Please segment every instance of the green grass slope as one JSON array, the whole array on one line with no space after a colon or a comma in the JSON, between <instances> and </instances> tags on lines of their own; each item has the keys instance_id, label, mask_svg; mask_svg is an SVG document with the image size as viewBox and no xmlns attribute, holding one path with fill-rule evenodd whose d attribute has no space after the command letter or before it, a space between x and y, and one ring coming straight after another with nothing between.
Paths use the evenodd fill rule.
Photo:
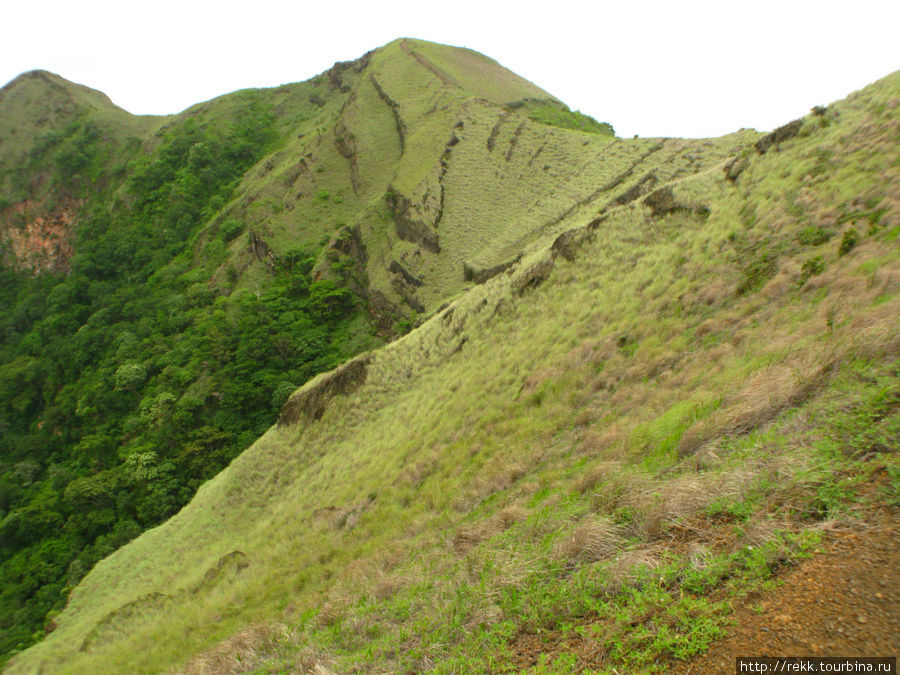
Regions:
<instances>
[{"instance_id":1,"label":"green grass slope","mask_svg":"<svg viewBox=\"0 0 900 675\"><path fill-rule=\"evenodd\" d=\"M365 259L369 275L391 255L419 275L457 282L458 297L409 334L309 382L291 396L276 424L169 520L101 561L77 586L46 639L10 661L8 672L520 672L520 646L540 640L565 645L588 639L596 648L590 667L601 672L663 670L668 660L688 658L725 633L733 601L768 584L778 568L815 551L822 529L837 521L864 518L873 504L897 508L900 350L900 165L900 75L895 74L772 135L745 133L710 141L624 140L560 131L429 81L410 93L404 72L385 67L403 52L395 46L371 57L370 72L356 81L356 101L380 99L392 114L368 121L342 103L345 124L362 147L381 148L397 155L390 205L378 196L384 184L362 178L354 193L352 166L346 166L342 208L351 192L364 208L358 232L384 235ZM434 181L446 189L437 255L426 248ZM568 672L586 668L582 654L562 648L530 672ZM507 261L510 267L476 285L453 276L463 262L476 271ZM328 168L349 154L310 140L313 157ZM391 226L389 208L407 213L403 240ZM453 64L427 55L436 68L452 73ZM502 221L491 219L490 203L509 215ZM338 184L309 183L332 196ZM422 304L430 310L439 300L423 291Z\"/></svg>"},{"instance_id":2,"label":"green grass slope","mask_svg":"<svg viewBox=\"0 0 900 675\"><path fill-rule=\"evenodd\" d=\"M581 119L551 96L487 58L474 52L403 38L350 63L340 64L314 82L319 88L309 95L316 104L295 131L297 137L247 175L238 192L244 196L226 207L222 218L241 224L246 234L233 240L229 262L245 287L259 284L267 265L305 250L317 253L316 275L341 280L364 293L385 327L414 313L432 313L442 302L471 285L464 272L467 260L490 266L506 262L504 256L517 255L547 221L560 217L587 188L574 185L562 199L552 197L566 181L572 164L582 164L612 138L609 129L593 129L594 134L565 132L557 125L532 121L516 103L549 104L564 118ZM518 191L525 186L542 204L524 217ZM264 242L266 256L251 255L249 241ZM548 145L555 149L538 163L535 159ZM486 250L485 234L500 240Z\"/></svg>"},{"instance_id":3,"label":"green grass slope","mask_svg":"<svg viewBox=\"0 0 900 675\"><path fill-rule=\"evenodd\" d=\"M0 658L41 638L70 591L98 560L183 507L201 483L214 475L270 426L289 393L313 376L410 328L450 299L512 263L528 246L548 239L566 215L605 191L592 183L589 170L599 165L594 151L612 142L611 129L593 124L530 83L475 52L411 40L399 40L303 83L231 93L164 118L137 118L116 107L102 94L43 71L22 75L0 92L0 589ZM631 175L623 163L635 159L617 147L601 160L615 185ZM526 203L517 198L524 186L533 193Z\"/></svg>"}]
</instances>

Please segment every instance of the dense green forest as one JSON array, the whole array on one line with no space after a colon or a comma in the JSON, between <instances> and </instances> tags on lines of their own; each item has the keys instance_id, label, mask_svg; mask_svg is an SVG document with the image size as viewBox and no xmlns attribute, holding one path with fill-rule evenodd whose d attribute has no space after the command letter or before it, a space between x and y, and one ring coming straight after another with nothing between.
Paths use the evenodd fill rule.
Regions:
<instances>
[{"instance_id":1,"label":"dense green forest","mask_svg":"<svg viewBox=\"0 0 900 675\"><path fill-rule=\"evenodd\" d=\"M221 290L208 282L226 258L226 246L245 226L232 218L210 229L209 222L229 199L245 171L283 142L274 115L255 92L246 92L228 119L192 115L164 128L152 153L137 140L115 144L87 114L41 137L28 154L19 193L27 193L26 177L45 176L56 199L83 201L69 273L34 275L7 265L0 272L0 656L23 648L53 628L53 614L63 606L68 593L97 561L186 504L201 483L217 473L273 422L281 405L296 386L371 343L372 329L357 297L333 281L310 279L316 250L301 250L277 264L271 284L260 292Z\"/></svg>"}]
</instances>

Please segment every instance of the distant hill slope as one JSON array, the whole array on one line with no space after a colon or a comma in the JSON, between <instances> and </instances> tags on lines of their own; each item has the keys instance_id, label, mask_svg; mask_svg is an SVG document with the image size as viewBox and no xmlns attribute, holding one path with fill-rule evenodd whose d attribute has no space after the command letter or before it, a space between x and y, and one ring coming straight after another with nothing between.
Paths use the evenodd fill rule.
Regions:
<instances>
[{"instance_id":1,"label":"distant hill slope","mask_svg":"<svg viewBox=\"0 0 900 675\"><path fill-rule=\"evenodd\" d=\"M66 127L85 115L90 115L100 123L111 136L120 137L128 134L145 135L159 122L160 118L149 116L134 116L114 105L104 93L70 82L50 72L36 70L21 75L0 89L0 188L2 196L9 200L15 190L13 172L25 170L25 162L39 140Z\"/></svg>"},{"instance_id":2,"label":"distant hill slope","mask_svg":"<svg viewBox=\"0 0 900 675\"><path fill-rule=\"evenodd\" d=\"M494 79L470 65L478 56L402 40L283 94L285 109L302 96L319 110L243 177L235 194L197 235L196 255L229 218L247 227L229 246L231 265L245 255L238 288L262 277L267 260L285 260L293 237L330 235L312 268L317 276L343 279L384 316L414 308L428 318L408 334L317 376L289 396L275 425L198 492L187 507L98 563L74 589L44 640L11 660L8 672L517 672L568 672L585 668L651 672L700 652L725 633L734 602L771 583L779 569L815 552L829 525L870 518L873 508L896 514L898 482L900 287L900 73L764 136L750 131L712 140L626 140L541 125L507 104L529 87L505 78L491 101L483 92Z\"/></svg>"}]
</instances>

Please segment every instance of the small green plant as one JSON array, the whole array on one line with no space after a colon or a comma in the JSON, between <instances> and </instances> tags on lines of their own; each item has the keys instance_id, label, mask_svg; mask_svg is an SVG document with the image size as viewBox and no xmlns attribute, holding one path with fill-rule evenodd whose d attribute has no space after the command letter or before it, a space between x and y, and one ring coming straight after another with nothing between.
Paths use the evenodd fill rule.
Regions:
<instances>
[{"instance_id":1,"label":"small green plant","mask_svg":"<svg viewBox=\"0 0 900 675\"><path fill-rule=\"evenodd\" d=\"M774 253L768 251L764 251L744 267L741 281L738 286L736 291L738 295L743 295L757 290L763 286L768 280L774 276L778 269L778 263L777 258Z\"/></svg>"},{"instance_id":2,"label":"small green plant","mask_svg":"<svg viewBox=\"0 0 900 675\"><path fill-rule=\"evenodd\" d=\"M851 228L845 232L842 238L839 248L839 255L843 256L850 252L859 242L859 233L855 228Z\"/></svg>"},{"instance_id":3,"label":"small green plant","mask_svg":"<svg viewBox=\"0 0 900 675\"><path fill-rule=\"evenodd\" d=\"M832 233L821 227L809 226L801 230L796 239L802 244L808 246L817 246L825 243L833 237Z\"/></svg>"},{"instance_id":4,"label":"small green plant","mask_svg":"<svg viewBox=\"0 0 900 675\"><path fill-rule=\"evenodd\" d=\"M820 274L824 271L825 265L821 256L816 256L807 260L802 264L800 277L798 280L798 286L802 286L813 276Z\"/></svg>"},{"instance_id":5,"label":"small green plant","mask_svg":"<svg viewBox=\"0 0 900 675\"><path fill-rule=\"evenodd\" d=\"M750 501L736 501L726 498L719 498L711 503L706 510L707 515L714 518L719 518L728 520L745 521L751 516L754 510L754 504Z\"/></svg>"},{"instance_id":6,"label":"small green plant","mask_svg":"<svg viewBox=\"0 0 900 675\"><path fill-rule=\"evenodd\" d=\"M421 320L417 312L413 311L409 317L398 320L393 326L393 330L396 335L404 335L408 333L419 324Z\"/></svg>"}]
</instances>

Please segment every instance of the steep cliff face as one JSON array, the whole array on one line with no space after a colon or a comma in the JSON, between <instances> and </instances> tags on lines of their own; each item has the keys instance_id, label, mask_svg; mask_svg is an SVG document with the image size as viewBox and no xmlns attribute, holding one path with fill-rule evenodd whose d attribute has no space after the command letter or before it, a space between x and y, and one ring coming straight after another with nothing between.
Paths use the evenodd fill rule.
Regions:
<instances>
[{"instance_id":1,"label":"steep cliff face","mask_svg":"<svg viewBox=\"0 0 900 675\"><path fill-rule=\"evenodd\" d=\"M159 118L134 116L117 107L101 92L70 82L52 73L36 70L22 75L0 89L0 242L3 264L33 275L67 273L70 268L69 261L74 252L75 233L89 196L120 183L123 177L121 163L131 157L128 148L158 125Z\"/></svg>"}]
</instances>

